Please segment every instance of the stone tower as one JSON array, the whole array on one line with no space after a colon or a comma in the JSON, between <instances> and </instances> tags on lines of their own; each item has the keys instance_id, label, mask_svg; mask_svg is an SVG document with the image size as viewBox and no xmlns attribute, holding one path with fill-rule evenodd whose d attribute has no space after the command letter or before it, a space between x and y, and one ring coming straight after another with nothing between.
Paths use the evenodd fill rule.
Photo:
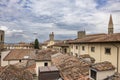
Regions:
<instances>
[{"instance_id":1,"label":"stone tower","mask_svg":"<svg viewBox=\"0 0 120 80\"><path fill-rule=\"evenodd\" d=\"M49 35L50 41L54 41L54 32L53 32Z\"/></svg>"},{"instance_id":2,"label":"stone tower","mask_svg":"<svg viewBox=\"0 0 120 80\"><path fill-rule=\"evenodd\" d=\"M0 30L0 49L1 51L4 47L4 38L5 34L3 30Z\"/></svg>"},{"instance_id":3,"label":"stone tower","mask_svg":"<svg viewBox=\"0 0 120 80\"><path fill-rule=\"evenodd\" d=\"M86 36L86 32L84 31L78 31L78 35L77 33L78 39L83 38Z\"/></svg>"},{"instance_id":4,"label":"stone tower","mask_svg":"<svg viewBox=\"0 0 120 80\"><path fill-rule=\"evenodd\" d=\"M4 48L4 40L5 32L2 30L0 30L0 67L1 65L1 52Z\"/></svg>"},{"instance_id":5,"label":"stone tower","mask_svg":"<svg viewBox=\"0 0 120 80\"><path fill-rule=\"evenodd\" d=\"M112 15L110 15L110 17L108 27L108 34L113 34L114 30L113 25Z\"/></svg>"}]
</instances>

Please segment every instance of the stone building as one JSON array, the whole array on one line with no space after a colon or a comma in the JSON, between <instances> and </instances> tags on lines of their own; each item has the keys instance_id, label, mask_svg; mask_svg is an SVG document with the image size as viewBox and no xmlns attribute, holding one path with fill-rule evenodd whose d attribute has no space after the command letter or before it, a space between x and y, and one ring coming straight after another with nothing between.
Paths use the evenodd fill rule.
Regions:
<instances>
[{"instance_id":1,"label":"stone building","mask_svg":"<svg viewBox=\"0 0 120 80\"><path fill-rule=\"evenodd\" d=\"M1 52L4 48L4 42L5 32L2 30L0 30L0 60L1 58ZM0 66L1 64L1 59L0 61Z\"/></svg>"},{"instance_id":2,"label":"stone building","mask_svg":"<svg viewBox=\"0 0 120 80\"><path fill-rule=\"evenodd\" d=\"M54 37L54 32L53 32L49 34L49 40L47 40L41 44L42 49L45 49L55 44L56 43L61 42L61 40L55 40Z\"/></svg>"},{"instance_id":3,"label":"stone building","mask_svg":"<svg viewBox=\"0 0 120 80\"><path fill-rule=\"evenodd\" d=\"M64 53L69 53L69 44L66 43L71 40L63 40L63 41L56 43L53 45L49 46L49 48L51 48L59 52Z\"/></svg>"},{"instance_id":4,"label":"stone building","mask_svg":"<svg viewBox=\"0 0 120 80\"><path fill-rule=\"evenodd\" d=\"M0 52L4 47L4 40L5 32L2 30L0 30Z\"/></svg>"}]
</instances>

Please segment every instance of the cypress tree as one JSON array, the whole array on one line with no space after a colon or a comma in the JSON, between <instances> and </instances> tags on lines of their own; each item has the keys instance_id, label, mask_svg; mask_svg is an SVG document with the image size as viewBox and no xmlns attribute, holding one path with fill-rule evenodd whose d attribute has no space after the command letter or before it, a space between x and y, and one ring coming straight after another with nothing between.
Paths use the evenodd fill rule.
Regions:
<instances>
[{"instance_id":1,"label":"cypress tree","mask_svg":"<svg viewBox=\"0 0 120 80\"><path fill-rule=\"evenodd\" d=\"M34 49L39 49L39 43L38 39L35 39L34 44Z\"/></svg>"}]
</instances>

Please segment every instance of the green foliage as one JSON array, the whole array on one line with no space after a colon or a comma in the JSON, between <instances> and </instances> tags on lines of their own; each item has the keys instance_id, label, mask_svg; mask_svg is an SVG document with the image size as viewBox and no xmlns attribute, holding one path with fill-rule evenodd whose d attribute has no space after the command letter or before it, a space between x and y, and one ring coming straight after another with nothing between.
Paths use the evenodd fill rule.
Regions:
<instances>
[{"instance_id":1,"label":"green foliage","mask_svg":"<svg viewBox=\"0 0 120 80\"><path fill-rule=\"evenodd\" d=\"M34 44L34 49L39 49L39 43L38 39L35 39Z\"/></svg>"}]
</instances>

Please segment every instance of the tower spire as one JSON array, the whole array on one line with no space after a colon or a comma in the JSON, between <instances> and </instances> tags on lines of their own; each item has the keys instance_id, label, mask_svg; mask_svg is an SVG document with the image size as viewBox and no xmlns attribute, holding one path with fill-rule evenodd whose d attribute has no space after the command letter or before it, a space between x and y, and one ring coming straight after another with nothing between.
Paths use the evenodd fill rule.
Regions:
<instances>
[{"instance_id":1,"label":"tower spire","mask_svg":"<svg viewBox=\"0 0 120 80\"><path fill-rule=\"evenodd\" d=\"M110 13L110 17L108 27L108 34L113 34L113 24L112 15Z\"/></svg>"}]
</instances>

